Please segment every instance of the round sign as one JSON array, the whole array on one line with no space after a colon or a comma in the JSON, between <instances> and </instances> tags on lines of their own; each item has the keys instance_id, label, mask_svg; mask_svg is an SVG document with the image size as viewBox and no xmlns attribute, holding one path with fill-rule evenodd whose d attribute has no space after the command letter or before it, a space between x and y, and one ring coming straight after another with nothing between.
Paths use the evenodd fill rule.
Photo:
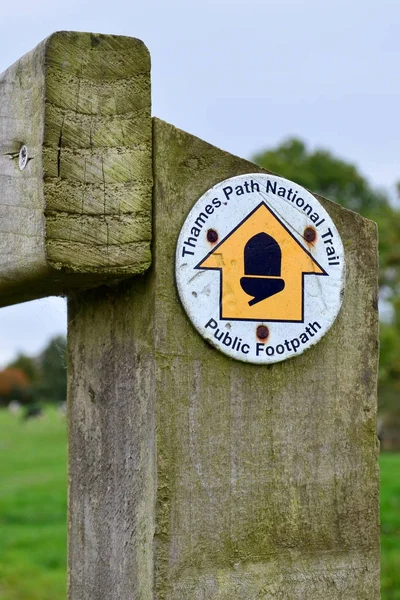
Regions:
<instances>
[{"instance_id":1,"label":"round sign","mask_svg":"<svg viewBox=\"0 0 400 600\"><path fill-rule=\"evenodd\" d=\"M314 196L296 183L276 176L255 173L231 178L216 185L201 197L190 212L180 233L176 254L176 275L179 294L184 307L194 326L207 341L229 356L242 361L262 364L278 362L300 354L319 341L332 325L340 309L343 292L345 267L343 246L337 229L326 211Z\"/></svg>"}]
</instances>

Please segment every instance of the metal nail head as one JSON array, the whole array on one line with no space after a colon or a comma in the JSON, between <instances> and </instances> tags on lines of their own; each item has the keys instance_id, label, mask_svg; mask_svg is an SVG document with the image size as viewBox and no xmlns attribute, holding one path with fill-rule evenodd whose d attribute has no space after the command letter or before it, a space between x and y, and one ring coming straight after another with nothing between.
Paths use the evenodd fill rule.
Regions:
<instances>
[{"instance_id":1,"label":"metal nail head","mask_svg":"<svg viewBox=\"0 0 400 600\"><path fill-rule=\"evenodd\" d=\"M19 155L19 168L21 171L24 170L28 162L28 150L26 145L23 145L20 150Z\"/></svg>"}]
</instances>

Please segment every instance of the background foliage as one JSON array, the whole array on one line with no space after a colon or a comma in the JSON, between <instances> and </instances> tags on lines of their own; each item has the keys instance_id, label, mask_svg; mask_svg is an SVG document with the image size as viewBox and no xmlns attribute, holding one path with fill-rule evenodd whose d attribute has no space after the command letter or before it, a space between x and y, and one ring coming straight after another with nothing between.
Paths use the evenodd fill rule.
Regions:
<instances>
[{"instance_id":1,"label":"background foliage","mask_svg":"<svg viewBox=\"0 0 400 600\"><path fill-rule=\"evenodd\" d=\"M58 403L66 402L66 337L58 336L51 340L43 351L37 356L32 357L22 353L0 373L0 404L7 404L12 400L17 400L23 404Z\"/></svg>"}]
</instances>

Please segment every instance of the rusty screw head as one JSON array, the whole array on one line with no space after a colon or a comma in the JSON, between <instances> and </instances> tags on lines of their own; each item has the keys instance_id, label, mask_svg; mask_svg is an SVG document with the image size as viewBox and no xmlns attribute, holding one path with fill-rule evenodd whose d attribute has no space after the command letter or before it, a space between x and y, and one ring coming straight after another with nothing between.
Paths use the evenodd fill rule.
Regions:
<instances>
[{"instance_id":1,"label":"rusty screw head","mask_svg":"<svg viewBox=\"0 0 400 600\"><path fill-rule=\"evenodd\" d=\"M218 233L213 229L209 229L207 232L207 238L208 242L214 243L218 241Z\"/></svg>"},{"instance_id":2,"label":"rusty screw head","mask_svg":"<svg viewBox=\"0 0 400 600\"><path fill-rule=\"evenodd\" d=\"M267 326L263 325L259 325L257 328L257 337L261 340L266 340L269 336L269 330Z\"/></svg>"},{"instance_id":3,"label":"rusty screw head","mask_svg":"<svg viewBox=\"0 0 400 600\"><path fill-rule=\"evenodd\" d=\"M28 162L28 150L26 145L22 145L20 149L18 162L20 170L24 170Z\"/></svg>"},{"instance_id":4,"label":"rusty screw head","mask_svg":"<svg viewBox=\"0 0 400 600\"><path fill-rule=\"evenodd\" d=\"M304 231L304 239L308 242L314 242L316 239L316 233L315 229L311 227L307 227Z\"/></svg>"}]
</instances>

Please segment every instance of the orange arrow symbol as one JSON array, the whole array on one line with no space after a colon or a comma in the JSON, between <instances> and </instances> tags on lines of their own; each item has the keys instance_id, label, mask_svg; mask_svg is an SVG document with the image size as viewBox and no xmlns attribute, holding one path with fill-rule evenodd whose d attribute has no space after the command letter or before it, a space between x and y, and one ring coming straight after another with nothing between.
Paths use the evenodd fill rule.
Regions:
<instances>
[{"instance_id":1,"label":"orange arrow symbol","mask_svg":"<svg viewBox=\"0 0 400 600\"><path fill-rule=\"evenodd\" d=\"M309 275L320 275L327 276L328 274L265 203L261 203L224 238L195 268L220 270L220 319L292 322L303 322L304 312L304 276Z\"/></svg>"}]
</instances>

